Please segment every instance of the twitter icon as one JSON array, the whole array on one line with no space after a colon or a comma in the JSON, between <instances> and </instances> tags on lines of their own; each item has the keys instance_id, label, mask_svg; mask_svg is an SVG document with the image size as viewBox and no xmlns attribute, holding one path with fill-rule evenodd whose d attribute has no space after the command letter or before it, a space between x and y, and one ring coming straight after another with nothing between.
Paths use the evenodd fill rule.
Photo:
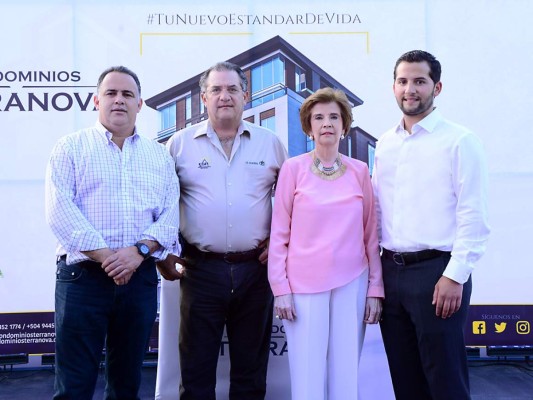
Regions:
<instances>
[{"instance_id":1,"label":"twitter icon","mask_svg":"<svg viewBox=\"0 0 533 400\"><path fill-rule=\"evenodd\" d=\"M495 332L497 333L501 333L505 331L507 323L506 322L502 322L500 323L496 323L494 324L495 328Z\"/></svg>"}]
</instances>

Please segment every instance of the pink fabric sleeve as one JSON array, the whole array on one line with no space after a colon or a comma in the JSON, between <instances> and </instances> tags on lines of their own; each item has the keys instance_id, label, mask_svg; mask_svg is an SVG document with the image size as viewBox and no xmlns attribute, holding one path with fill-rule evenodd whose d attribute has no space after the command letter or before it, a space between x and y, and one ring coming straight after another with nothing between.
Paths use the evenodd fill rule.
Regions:
<instances>
[{"instance_id":1,"label":"pink fabric sleeve","mask_svg":"<svg viewBox=\"0 0 533 400\"><path fill-rule=\"evenodd\" d=\"M296 183L289 165L290 163L285 162L280 171L275 192L270 239L268 259L268 277L274 296L277 296L291 293L291 290L286 271L288 249L291 227L292 212Z\"/></svg>"},{"instance_id":2,"label":"pink fabric sleeve","mask_svg":"<svg viewBox=\"0 0 533 400\"><path fill-rule=\"evenodd\" d=\"M362 181L363 195L363 219L364 239L365 251L368 259L369 267L369 281L367 297L384 297L384 289L382 277L382 267L380 258L376 214L374 197L372 185L369 173L365 167Z\"/></svg>"}]
</instances>

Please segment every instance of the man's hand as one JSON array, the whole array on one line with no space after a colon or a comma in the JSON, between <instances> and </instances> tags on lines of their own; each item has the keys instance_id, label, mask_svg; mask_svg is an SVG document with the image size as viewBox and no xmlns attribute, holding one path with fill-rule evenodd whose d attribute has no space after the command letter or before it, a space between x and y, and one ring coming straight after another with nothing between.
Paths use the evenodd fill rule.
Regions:
<instances>
[{"instance_id":1,"label":"man's hand","mask_svg":"<svg viewBox=\"0 0 533 400\"><path fill-rule=\"evenodd\" d=\"M261 242L258 246L258 248L263 249L264 249L260 254L258 258L259 262L263 264L264 265L266 265L268 260L268 254L269 238L267 238Z\"/></svg>"},{"instance_id":2,"label":"man's hand","mask_svg":"<svg viewBox=\"0 0 533 400\"><path fill-rule=\"evenodd\" d=\"M185 260L173 254L169 254L165 260L161 261L156 264L159 271L162 277L167 280L172 281L183 278L183 269L186 264ZM177 269L181 264L182 268Z\"/></svg>"},{"instance_id":3,"label":"man's hand","mask_svg":"<svg viewBox=\"0 0 533 400\"><path fill-rule=\"evenodd\" d=\"M92 260L99 263L103 263L110 255L114 254L114 251L109 248L101 248L103 249L98 249L90 251L83 251L81 252Z\"/></svg>"},{"instance_id":4,"label":"man's hand","mask_svg":"<svg viewBox=\"0 0 533 400\"><path fill-rule=\"evenodd\" d=\"M129 246L118 250L105 259L102 263L102 267L109 277L113 279L117 285L122 285L127 284L135 271L144 260L142 256L138 252L137 248L134 246Z\"/></svg>"},{"instance_id":5,"label":"man's hand","mask_svg":"<svg viewBox=\"0 0 533 400\"><path fill-rule=\"evenodd\" d=\"M444 319L451 317L454 313L458 311L461 305L463 288L463 285L444 276L442 276L435 286L433 297L432 304L436 306L436 316L442 317Z\"/></svg>"}]
</instances>

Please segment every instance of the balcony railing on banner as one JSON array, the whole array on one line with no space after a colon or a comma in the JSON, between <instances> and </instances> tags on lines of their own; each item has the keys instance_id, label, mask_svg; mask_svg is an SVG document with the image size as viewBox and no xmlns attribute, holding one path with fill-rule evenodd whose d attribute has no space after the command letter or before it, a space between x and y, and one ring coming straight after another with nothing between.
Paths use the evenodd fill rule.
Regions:
<instances>
[{"instance_id":1,"label":"balcony railing on banner","mask_svg":"<svg viewBox=\"0 0 533 400\"><path fill-rule=\"evenodd\" d=\"M287 87L280 83L274 85L257 92L253 94L251 101L245 105L245 110L249 109L268 102L280 97L287 93Z\"/></svg>"},{"instance_id":2,"label":"balcony railing on banner","mask_svg":"<svg viewBox=\"0 0 533 400\"><path fill-rule=\"evenodd\" d=\"M176 127L175 125L171 127L170 127L158 132L157 137L157 141L160 142L166 142L176 131Z\"/></svg>"}]
</instances>

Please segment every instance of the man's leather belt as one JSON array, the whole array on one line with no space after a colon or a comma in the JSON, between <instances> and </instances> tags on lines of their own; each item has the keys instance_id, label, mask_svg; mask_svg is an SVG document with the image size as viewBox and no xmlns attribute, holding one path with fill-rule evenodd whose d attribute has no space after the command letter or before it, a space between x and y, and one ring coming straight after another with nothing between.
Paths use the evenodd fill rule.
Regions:
<instances>
[{"instance_id":1,"label":"man's leather belt","mask_svg":"<svg viewBox=\"0 0 533 400\"><path fill-rule=\"evenodd\" d=\"M224 253L208 252L202 251L187 242L184 247L184 253L185 257L199 258L220 260L224 261L228 263L241 263L253 260L257 260L259 256L264 249L260 248L256 248L251 250L240 252L228 252Z\"/></svg>"},{"instance_id":2,"label":"man's leather belt","mask_svg":"<svg viewBox=\"0 0 533 400\"><path fill-rule=\"evenodd\" d=\"M207 252L203 252L205 259L211 259L222 260L228 263L240 263L249 261L253 260L257 260L262 250L258 248L247 251L241 252L229 252L223 253Z\"/></svg>"},{"instance_id":3,"label":"man's leather belt","mask_svg":"<svg viewBox=\"0 0 533 400\"><path fill-rule=\"evenodd\" d=\"M382 255L385 259L389 259L394 261L398 265L405 266L413 264L446 255L452 254L449 252L431 249L414 252L396 252L383 248Z\"/></svg>"}]
</instances>

